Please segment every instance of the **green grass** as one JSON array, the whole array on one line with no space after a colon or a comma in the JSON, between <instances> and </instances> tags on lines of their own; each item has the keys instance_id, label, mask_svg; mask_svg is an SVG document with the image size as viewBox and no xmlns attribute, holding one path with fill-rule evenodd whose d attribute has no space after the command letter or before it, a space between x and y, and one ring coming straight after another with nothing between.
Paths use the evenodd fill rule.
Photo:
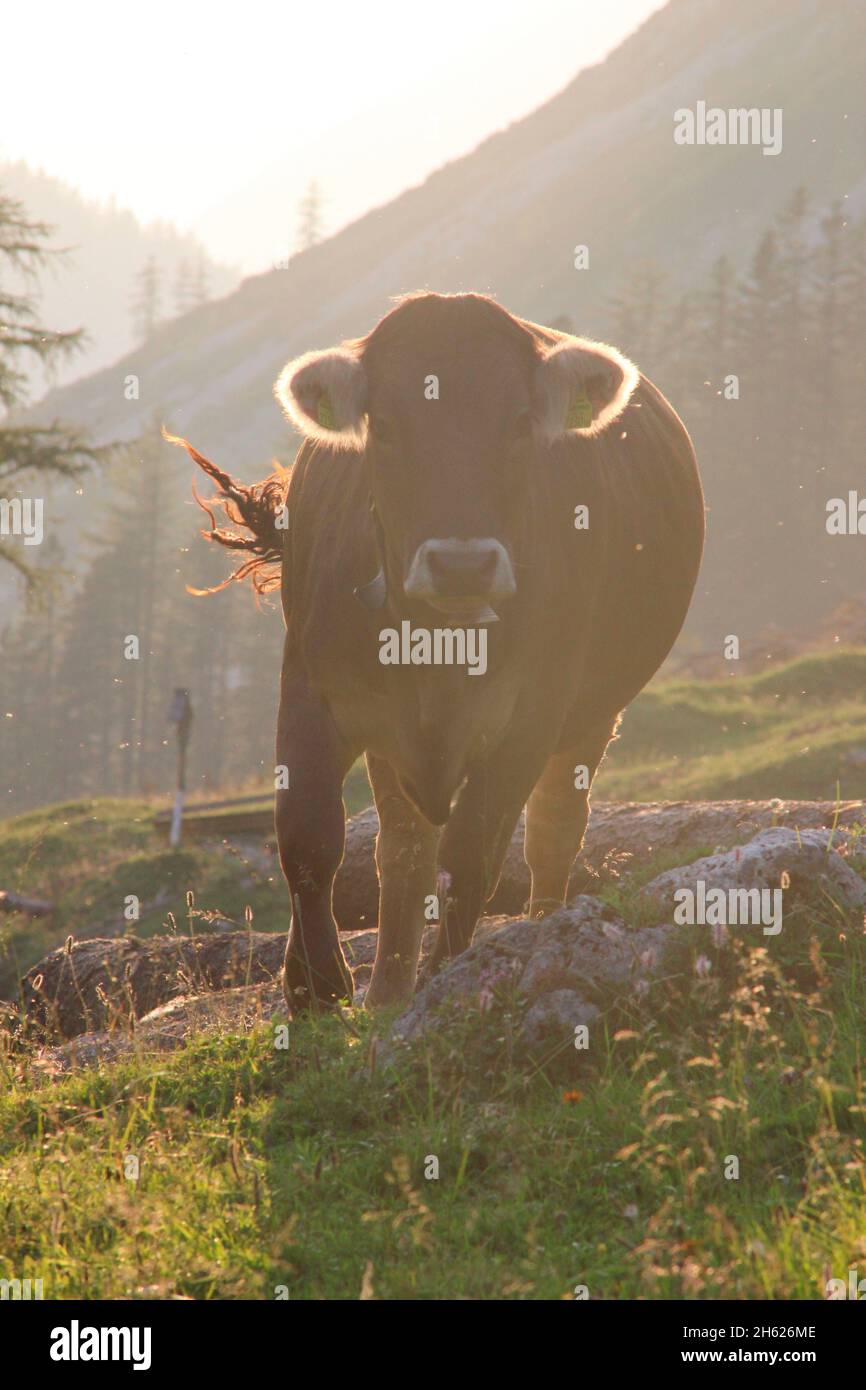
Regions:
<instances>
[{"instance_id":1,"label":"green grass","mask_svg":"<svg viewBox=\"0 0 866 1390\"><path fill-rule=\"evenodd\" d=\"M846 763L846 754L853 749L866 750L866 650L839 650L803 657L756 676L733 676L725 681L668 681L652 683L626 712L620 737L611 748L595 783L596 796L607 799L809 799L862 798L866 789L866 768Z\"/></svg>"},{"instance_id":2,"label":"green grass","mask_svg":"<svg viewBox=\"0 0 866 1390\"><path fill-rule=\"evenodd\" d=\"M514 1059L511 1048L515 1002L503 997L489 1014L468 1010L433 1042L416 1044L390 1070L375 1064L382 1025L365 1016L307 1018L290 1024L288 1050L276 1049L272 1031L199 1041L173 1057L140 1058L55 1081L41 1076L19 1057L6 1060L0 1104L0 1277L43 1278L46 1297L270 1298L284 1285L292 1298L359 1298L364 1280L376 1298L568 1299L581 1284L595 1297L817 1298L825 1278L866 1263L862 1020L866 995L866 938L814 932L815 918L803 913L781 957L756 944L715 960L709 979L698 978L686 943L649 1011L609 1012L582 1054L567 1039L543 1065ZM138 1181L123 1176L129 1155L140 1161ZM439 1161L438 1181L424 1177L432 1155ZM739 1160L739 1178L724 1177L732 1155Z\"/></svg>"},{"instance_id":3,"label":"green grass","mask_svg":"<svg viewBox=\"0 0 866 1390\"><path fill-rule=\"evenodd\" d=\"M862 1020L866 1011L866 936L842 936L827 904L787 916L783 933L719 955L699 929L684 934L651 1001L607 1010L583 1054L566 1037L555 1055L531 1063L512 1050L517 1001L501 997L489 1014L468 1009L434 1040L416 1045L387 1069L379 1062L384 1024L359 1012L293 1021L288 1051L275 1048L273 1030L199 1039L181 1053L130 1059L54 1079L22 1052L0 1056L0 1278L43 1278L46 1297L272 1298L280 1285L296 1298L469 1298L568 1299L579 1284L600 1298L821 1298L825 1279L866 1271L866 1189ZM866 743L866 652L835 652L727 683L657 683L635 703L599 778L598 797L823 797L862 795L862 770L852 774L843 754ZM249 904L258 929L285 929L288 911L282 879L194 841L173 853L152 827L155 803L103 800L44 808L6 821L0 834L0 886L57 900L59 912L49 924L0 917L0 996L11 993L18 974L71 932L104 920L122 929L122 900L136 892L145 907L137 934L163 930L169 911L184 929L188 888L199 905L240 922ZM661 855L632 880L608 887L604 894L634 927L654 916L636 900L639 882L672 865ZM350 783L351 810L365 803L362 773ZM123 1176L128 1155L141 1164L138 1182ZM694 972L699 953L713 963L706 979ZM424 1177L430 1155L439 1158L439 1180ZM739 1179L724 1177L729 1155L739 1159Z\"/></svg>"},{"instance_id":4,"label":"green grass","mask_svg":"<svg viewBox=\"0 0 866 1390\"><path fill-rule=\"evenodd\" d=\"M154 827L154 815L165 803L105 798L48 806L0 822L0 888L55 902L58 910L48 919L28 919L18 915L0 917L0 998L11 996L21 975L45 954L84 929L103 935L132 934L145 937L165 931L169 912L184 930L187 926L187 891L213 912L244 927L246 907L251 907L256 931L288 931L288 895L277 860L265 871L239 850L190 837L178 850L170 850L165 836ZM359 768L346 779L345 800L350 815L369 803L366 777ZM126 922L123 909L128 894L140 898L139 920ZM195 917L195 931L207 931L207 918Z\"/></svg>"},{"instance_id":5,"label":"green grass","mask_svg":"<svg viewBox=\"0 0 866 1390\"><path fill-rule=\"evenodd\" d=\"M859 798L866 792L866 768L847 765L844 755L852 748L866 749L866 651L838 651L808 656L757 676L733 678L725 682L654 682L627 712L620 737L611 747L594 785L596 799ZM186 890L221 915L242 925L246 906L251 906L257 930L286 930L288 913L286 892L278 866L264 873L233 850L220 852L192 837L175 853L153 826L153 814L167 803L103 798L38 809L0 822L0 887L56 901L59 911L44 923L0 917L0 998L10 993L21 973L74 932L104 924L107 932L129 930L144 936L164 930L169 911L180 922L186 915ZM350 815L369 804L370 793L362 763L346 778L345 799ZM142 900L138 923L123 921L123 899L132 892Z\"/></svg>"},{"instance_id":6,"label":"green grass","mask_svg":"<svg viewBox=\"0 0 866 1390\"><path fill-rule=\"evenodd\" d=\"M19 915L0 917L0 997L9 997L23 971L70 935L86 929L104 935L131 933L145 937L164 930L170 911L182 926L186 926L186 892L192 888L199 900L243 926L245 905L253 902L255 927L265 930L286 929L287 903L278 864L272 874L264 875L238 861L239 857L193 841L173 852L153 827L154 804L104 798L49 807L7 820L0 831L0 883L5 889L56 902L57 910L50 918L29 920ZM124 904L128 895L140 898L141 910L139 921L125 921Z\"/></svg>"}]
</instances>

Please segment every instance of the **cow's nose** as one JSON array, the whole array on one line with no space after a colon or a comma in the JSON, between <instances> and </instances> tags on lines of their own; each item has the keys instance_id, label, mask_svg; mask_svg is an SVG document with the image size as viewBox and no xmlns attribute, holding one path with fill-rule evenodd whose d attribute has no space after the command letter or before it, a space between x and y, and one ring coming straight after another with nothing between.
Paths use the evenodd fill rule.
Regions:
<instances>
[{"instance_id":1,"label":"cow's nose","mask_svg":"<svg viewBox=\"0 0 866 1390\"><path fill-rule=\"evenodd\" d=\"M492 546L479 546L475 550L458 549L431 550L428 559L429 570L436 592L442 595L473 596L487 592L494 574L498 554Z\"/></svg>"},{"instance_id":2,"label":"cow's nose","mask_svg":"<svg viewBox=\"0 0 866 1390\"><path fill-rule=\"evenodd\" d=\"M423 542L415 554L404 587L408 595L427 599L485 599L510 597L515 591L513 570L508 553L502 543L493 538L478 538L470 540L433 539Z\"/></svg>"}]
</instances>

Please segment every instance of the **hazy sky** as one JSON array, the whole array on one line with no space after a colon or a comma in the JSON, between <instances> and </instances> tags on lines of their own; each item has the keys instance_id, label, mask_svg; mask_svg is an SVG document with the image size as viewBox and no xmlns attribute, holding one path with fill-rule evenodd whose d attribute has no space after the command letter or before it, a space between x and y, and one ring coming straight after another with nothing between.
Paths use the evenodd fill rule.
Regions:
<instances>
[{"instance_id":1,"label":"hazy sky","mask_svg":"<svg viewBox=\"0 0 866 1390\"><path fill-rule=\"evenodd\" d=\"M17 4L4 18L4 69L0 86L0 157L25 160L74 184L90 197L113 197L146 221L162 216L198 233L214 253L254 271L289 245L297 198L310 177L317 176L327 197L325 212L329 230L383 201L550 97L584 67L598 61L655 9L661 0L434 0L372 0L298 4L250 0L232 6L189 0L152 0L141 6L105 0L46 3Z\"/></svg>"}]
</instances>

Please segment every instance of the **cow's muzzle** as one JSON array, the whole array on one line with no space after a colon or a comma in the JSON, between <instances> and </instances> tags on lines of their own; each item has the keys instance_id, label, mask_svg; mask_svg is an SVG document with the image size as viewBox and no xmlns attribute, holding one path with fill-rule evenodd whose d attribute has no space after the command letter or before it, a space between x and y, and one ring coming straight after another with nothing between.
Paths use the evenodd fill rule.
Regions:
<instances>
[{"instance_id":1,"label":"cow's muzzle","mask_svg":"<svg viewBox=\"0 0 866 1390\"><path fill-rule=\"evenodd\" d=\"M404 590L408 596L423 600L441 611L454 615L469 611L481 604L494 605L515 595L516 587L512 563L505 546L495 538L475 538L468 540L446 539L429 539L417 548L404 583Z\"/></svg>"}]
</instances>

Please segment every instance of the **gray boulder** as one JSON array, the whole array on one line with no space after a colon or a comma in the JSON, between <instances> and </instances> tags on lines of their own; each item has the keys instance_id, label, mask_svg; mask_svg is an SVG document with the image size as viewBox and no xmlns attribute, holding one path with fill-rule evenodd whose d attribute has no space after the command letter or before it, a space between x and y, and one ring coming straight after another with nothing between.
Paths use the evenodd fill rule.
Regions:
<instances>
[{"instance_id":1,"label":"gray boulder","mask_svg":"<svg viewBox=\"0 0 866 1390\"><path fill-rule=\"evenodd\" d=\"M687 853L708 846L727 848L748 841L759 831L775 826L807 830L836 824L842 828L866 820L866 806L863 802L795 801L766 800L754 801L593 802L584 846L572 872L570 896L591 891L641 866L657 853ZM341 931L375 928L377 922L378 884L373 856L378 824L375 808L370 808L348 820L345 853L334 887L334 912ZM491 914L522 915L529 896L529 874L523 855L524 821L522 815L507 852L498 888L487 909Z\"/></svg>"},{"instance_id":2,"label":"gray boulder","mask_svg":"<svg viewBox=\"0 0 866 1390\"><path fill-rule=\"evenodd\" d=\"M621 995L645 993L659 968L663 947L674 929L665 925L631 930L610 907L593 897L584 895L540 921L514 920L484 930L472 946L424 985L409 1008L395 1021L390 1036L393 1041L408 1042L454 1013L487 1012L498 999L514 1003L520 1013L519 1042L532 1051L548 1042L568 1043L577 1024L593 1022L604 1005Z\"/></svg>"},{"instance_id":3,"label":"gray boulder","mask_svg":"<svg viewBox=\"0 0 866 1390\"><path fill-rule=\"evenodd\" d=\"M600 1009L573 990L559 989L543 995L528 1009L522 1021L522 1040L527 1049L533 1052L541 1052L573 1038L576 1026L592 1024L600 1015Z\"/></svg>"},{"instance_id":4,"label":"gray boulder","mask_svg":"<svg viewBox=\"0 0 866 1390\"><path fill-rule=\"evenodd\" d=\"M642 896L672 914L675 908L677 891L685 889L697 894L699 883L703 883L705 891L720 889L725 893L740 889L782 889L782 910L824 894L844 913L862 915L866 907L866 884L846 860L845 855L858 848L856 841L844 832L808 829L797 831L782 826L763 831L742 846L699 859L690 864L661 873L643 888Z\"/></svg>"},{"instance_id":5,"label":"gray boulder","mask_svg":"<svg viewBox=\"0 0 866 1390\"><path fill-rule=\"evenodd\" d=\"M142 1056L177 1050L199 1037L243 1034L262 1023L287 1021L286 1007L279 983L273 981L192 996L179 996L159 1006L138 1020L128 1019L123 1027L83 1033L62 1044L41 1046L33 1058L33 1066L44 1074L59 1075L81 1068L117 1061L132 1056Z\"/></svg>"}]
</instances>

